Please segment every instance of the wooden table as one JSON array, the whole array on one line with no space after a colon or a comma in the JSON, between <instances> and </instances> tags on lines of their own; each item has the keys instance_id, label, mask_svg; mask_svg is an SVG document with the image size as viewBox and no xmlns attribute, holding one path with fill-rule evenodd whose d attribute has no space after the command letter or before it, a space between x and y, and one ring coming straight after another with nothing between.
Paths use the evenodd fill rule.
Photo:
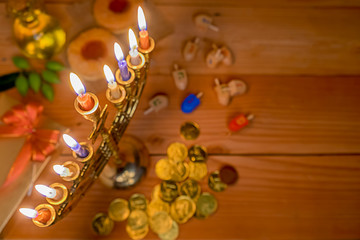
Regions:
<instances>
[{"instance_id":1,"label":"wooden table","mask_svg":"<svg viewBox=\"0 0 360 240\"><path fill-rule=\"evenodd\" d=\"M165 156L167 145L178 140L189 146L195 143L205 145L209 149L208 169L212 172L226 163L236 167L241 177L237 184L220 193L214 193L219 203L219 208L215 215L206 220L193 219L180 226L179 239L360 239L360 30L360 1L320 0L308 1L262 0L244 1L222 0L154 0L153 2L168 21L174 25L174 33L158 42L153 57L148 82L137 111L127 131L143 140L151 153L151 165L148 175L136 188L124 191L110 190L98 182L90 190L78 206L64 219L52 227L41 229L16 212L1 235L7 239L45 238L82 239L97 238L91 230L90 224L93 216L99 212L106 212L110 201L117 197L128 198L132 193L140 192L149 197L153 186L161 181L154 174L154 163ZM46 114L70 129L73 136L80 140L85 140L91 125L73 110L74 94L68 83L68 70L62 74L62 83L56 86L56 94L53 104L43 100ZM1 55L0 74L14 71L10 58L19 52L11 38L11 20L5 17L5 4L0 2L0 49ZM218 77L225 82L235 78L243 79L248 85L249 89L245 95L234 98L227 108L220 105L212 88L214 77ZM210 45L209 40L226 44L234 51L235 65L208 70L203 60L205 51ZM219 33L212 32L200 33L192 22L192 15L199 10L215 15L214 22L220 29ZM184 41L198 35L206 38L195 61L185 63L180 50ZM156 92L164 92L170 95L170 106L165 110L145 116L143 112L147 107L147 102ZM241 113L254 113L255 117L250 126L231 136L227 135L227 124L234 115ZM201 105L193 114L185 115L180 110L180 103L188 93L204 92ZM196 121L201 126L201 136L194 141L183 141L179 134L179 127L186 120ZM189 85L185 91L177 90L170 74L174 62L186 68L189 76ZM49 0L47 8L55 16L62 19L64 6L69 7L74 0ZM125 229L125 223L117 223L111 235L102 239L128 239ZM60 179L52 173L51 163L36 182L49 184ZM21 206L32 207L46 200L36 194L23 200ZM106 103L104 91L106 84L100 89L90 85L87 90L96 92L102 104ZM53 164L71 159L69 150L65 149L60 158L55 160ZM201 183L204 191L210 191L205 180ZM146 239L158 239L155 234L149 233ZM17 97L16 91L11 89L10 94Z\"/></svg>"}]
</instances>

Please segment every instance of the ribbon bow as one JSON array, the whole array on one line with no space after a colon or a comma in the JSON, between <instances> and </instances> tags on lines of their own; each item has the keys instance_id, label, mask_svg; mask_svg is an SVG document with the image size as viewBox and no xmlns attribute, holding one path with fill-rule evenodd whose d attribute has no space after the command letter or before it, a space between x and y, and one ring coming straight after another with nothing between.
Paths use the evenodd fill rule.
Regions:
<instances>
[{"instance_id":1,"label":"ribbon bow","mask_svg":"<svg viewBox=\"0 0 360 240\"><path fill-rule=\"evenodd\" d=\"M25 136L26 140L8 174L6 180L1 187L5 187L18 177L24 170L27 164L30 160L37 161L44 161L48 155L54 151L59 137L59 130L43 129L35 129L38 123L44 107L42 105L35 103L29 103L25 105L16 105L2 116L2 120L6 125L0 126L0 137L21 137Z\"/></svg>"}]
</instances>

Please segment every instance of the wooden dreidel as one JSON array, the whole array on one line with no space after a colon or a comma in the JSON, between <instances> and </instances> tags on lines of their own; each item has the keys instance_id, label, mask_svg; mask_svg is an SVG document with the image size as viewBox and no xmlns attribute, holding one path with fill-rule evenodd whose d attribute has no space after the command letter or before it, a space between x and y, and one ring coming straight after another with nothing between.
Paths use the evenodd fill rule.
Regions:
<instances>
[{"instance_id":1,"label":"wooden dreidel","mask_svg":"<svg viewBox=\"0 0 360 240\"><path fill-rule=\"evenodd\" d=\"M186 87L188 82L187 75L186 71L183 69L179 69L177 64L174 64L174 71L172 72L176 87L180 90L184 90Z\"/></svg>"},{"instance_id":2,"label":"wooden dreidel","mask_svg":"<svg viewBox=\"0 0 360 240\"><path fill-rule=\"evenodd\" d=\"M162 109L168 106L168 97L166 95L160 94L158 95L157 95L149 101L149 105L150 107L146 110L144 111L144 115L146 115L154 111L157 112Z\"/></svg>"},{"instance_id":3,"label":"wooden dreidel","mask_svg":"<svg viewBox=\"0 0 360 240\"><path fill-rule=\"evenodd\" d=\"M182 103L181 108L182 112L186 113L190 113L194 111L198 106L200 103L200 98L202 97L203 93L201 92L196 95L194 94L189 94Z\"/></svg>"},{"instance_id":4,"label":"wooden dreidel","mask_svg":"<svg viewBox=\"0 0 360 240\"><path fill-rule=\"evenodd\" d=\"M236 132L248 125L250 120L252 120L254 117L255 116L251 114L249 115L239 114L231 120L228 126L228 128L230 131L231 132Z\"/></svg>"},{"instance_id":5,"label":"wooden dreidel","mask_svg":"<svg viewBox=\"0 0 360 240\"><path fill-rule=\"evenodd\" d=\"M218 98L218 102L222 105L225 106L229 105L231 99L230 90L229 92L229 87L225 84L220 84L220 82L218 78L215 78L215 85L214 89L216 93Z\"/></svg>"},{"instance_id":6,"label":"wooden dreidel","mask_svg":"<svg viewBox=\"0 0 360 240\"><path fill-rule=\"evenodd\" d=\"M245 82L240 80L238 80L234 79L236 80L231 80L228 84L229 94L230 92L231 97L238 96L244 94L247 90L247 86Z\"/></svg>"},{"instance_id":7,"label":"wooden dreidel","mask_svg":"<svg viewBox=\"0 0 360 240\"><path fill-rule=\"evenodd\" d=\"M224 55L222 54L222 50L220 49L214 44L213 46L213 50L212 50L207 54L206 59L206 64L209 68L213 68L217 67L220 62L224 59Z\"/></svg>"},{"instance_id":8,"label":"wooden dreidel","mask_svg":"<svg viewBox=\"0 0 360 240\"><path fill-rule=\"evenodd\" d=\"M187 41L183 50L183 54L184 58L186 61L190 61L194 59L198 50L199 46L200 38L196 37L195 40L191 41L192 40Z\"/></svg>"},{"instance_id":9,"label":"wooden dreidel","mask_svg":"<svg viewBox=\"0 0 360 240\"><path fill-rule=\"evenodd\" d=\"M233 56L230 50L225 46L224 46L219 49L221 49L221 53L223 56L222 62L226 65L228 66L232 64L233 64Z\"/></svg>"},{"instance_id":10,"label":"wooden dreidel","mask_svg":"<svg viewBox=\"0 0 360 240\"><path fill-rule=\"evenodd\" d=\"M219 31L219 28L216 26L212 24L213 20L214 19L210 16L206 14L196 14L194 18L195 25L200 28L206 30L206 29L210 29L217 32Z\"/></svg>"}]
</instances>

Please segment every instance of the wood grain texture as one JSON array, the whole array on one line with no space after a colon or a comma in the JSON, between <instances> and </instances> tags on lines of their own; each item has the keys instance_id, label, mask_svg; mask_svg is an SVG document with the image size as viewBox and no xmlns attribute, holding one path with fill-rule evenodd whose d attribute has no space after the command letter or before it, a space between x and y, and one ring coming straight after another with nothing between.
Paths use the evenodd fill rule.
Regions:
<instances>
[{"instance_id":1,"label":"wood grain texture","mask_svg":"<svg viewBox=\"0 0 360 240\"><path fill-rule=\"evenodd\" d=\"M129 198L133 192L142 192L149 198L154 185L159 182L154 173L154 163L163 157L169 144L175 141L182 141L188 146L197 143L206 146L211 154L208 163L209 171L213 171L226 163L236 166L241 178L239 182L222 193L215 193L219 203L219 209L215 215L204 221L193 219L188 223L180 226L180 239L360 239L360 177L360 113L358 105L360 101L360 33L358 28L360 21L360 1L317 0L311 1L259 0L251 1L153 0L159 10L174 26L173 34L157 42L156 50L153 54L148 82L137 111L126 133L134 135L143 140L152 155L148 176L136 188L124 191L107 190L99 181L93 186L75 210L66 218L51 228L40 229L18 213L14 215L0 236L6 239L91 239L98 238L90 230L91 219L97 212L106 212L110 201L117 197ZM54 103L49 103L39 96L29 94L23 101L34 99L44 103L46 115L68 128L73 136L80 141L85 141L92 124L84 119L72 108L75 95L69 84L69 69L61 73L61 84L56 85ZM0 75L15 70L11 62L11 57L19 52L12 39L10 19L6 17L4 1L0 1ZM249 86L245 95L234 98L228 107L220 106L213 89L215 76L225 83L233 79L243 79ZM212 41L229 45L235 56L235 65L211 70L205 67L204 57ZM61 20L61 24L67 32L73 25L66 12L76 0L48 0L47 10ZM200 11L215 15L214 22L221 28L219 33L198 31L192 22L193 14ZM195 61L185 63L180 50L186 40L197 35L204 39ZM226 127L230 119L238 113L253 113L255 118L248 127L230 136ZM155 94L160 92L168 94L170 102L168 108L160 112L144 116L143 112L148 106L147 101ZM175 88L171 73L174 61L188 70L189 86L184 92ZM188 115L181 113L180 104L188 93L195 93L204 92L201 104L195 112ZM201 131L200 137L194 141L184 141L179 134L179 128L182 123L190 120L199 123ZM69 149L65 149L60 158L54 159L38 180L38 184L50 184L61 180L52 173L51 165L71 160ZM105 96L106 80L94 83L84 82L88 91L96 93L102 106L107 103ZM116 223L113 233L105 239L128 239L124 223ZM45 201L37 192L24 200L20 207L32 207ZM14 89L6 92L16 98L21 99ZM204 191L210 191L205 180L201 183ZM152 232L145 239L159 239ZM110 120L115 110L110 107Z\"/></svg>"},{"instance_id":2,"label":"wood grain texture","mask_svg":"<svg viewBox=\"0 0 360 240\"><path fill-rule=\"evenodd\" d=\"M353 75L360 74L360 33L356 23L360 23L360 8L296 8L284 9L272 7L260 8L210 6L206 7L194 6L173 6L159 5L158 8L175 27L174 34L159 42L151 71L162 74L167 73L175 61L182 65L186 65L188 72L192 74L218 73L292 75L296 74L307 75ZM5 17L5 4L0 4L0 19L4 24L0 31L0 51L4 53L4 57L0 63L0 73L13 71L14 67L10 68L10 57L18 52L13 43L11 35L11 20ZM212 42L228 45L235 56L235 64L228 67L222 66L217 69L207 69L204 60L206 53L210 50ZM220 33L210 31L204 32L195 27L192 21L192 15L200 11L215 15L214 23L220 27ZM201 50L198 54L196 60L188 64L184 62L181 53L181 49L185 41L199 35L203 40L201 44ZM63 27L68 30L72 24L68 22L64 4L49 4L47 7L50 12L60 19Z\"/></svg>"},{"instance_id":3,"label":"wood grain texture","mask_svg":"<svg viewBox=\"0 0 360 240\"><path fill-rule=\"evenodd\" d=\"M277 157L242 157L210 156L208 160L209 172L217 169L223 164L231 164L236 167L240 175L240 179L237 184L220 193L213 193L217 198L219 205L218 211L208 219L204 220L191 219L188 223L180 225L180 232L179 239L261 239L267 238L284 239L357 239L360 235L360 208L358 203L360 199L360 157L345 156L333 157L293 157L289 156ZM8 239L34 238L91 239L96 237L90 230L91 219L97 212L106 212L109 204L116 197L128 198L134 193L142 191L149 199L152 187L159 182L153 171L154 165L162 156L152 157L150 171L144 181L134 189L123 191L109 190L99 183L95 184L75 210L66 218L54 226L44 229L39 229L18 213L14 215L4 232ZM125 223L116 223L114 230L110 236L101 239L128 239L125 230ZM31 206L45 201L34 192L32 197L25 199L20 206ZM37 183L57 181L57 178L50 174L49 168ZM210 191L204 179L201 183L203 191ZM158 239L154 234L150 233L145 239ZM69 160L72 158L64 156L61 161Z\"/></svg>"},{"instance_id":4,"label":"wood grain texture","mask_svg":"<svg viewBox=\"0 0 360 240\"><path fill-rule=\"evenodd\" d=\"M234 98L229 106L223 107L218 102L215 93L212 89L214 85L213 75L189 75L189 85L186 91L176 90L170 73L166 75L150 75L137 111L126 133L141 137L152 154L164 154L168 145L175 141L184 141L179 134L180 125L186 121L195 121L200 125L201 133L199 138L193 141L186 141L187 146L199 142L207 147L210 153L217 154L250 154L255 153L268 154L277 154L281 153L298 154L360 153L360 113L357 105L360 100L360 77L303 77L216 75L224 82L237 78L243 79L248 85L248 91L245 95ZM86 139L92 124L80 116L73 108L73 103L75 96L68 82L68 72L63 72L62 83L56 87L54 103L45 102L45 114L69 128L74 136L81 141ZM248 127L235 134L228 135L227 125L231 118L240 113L253 113L255 118ZM155 94L160 92L168 94L170 103L168 107L160 112L147 115L142 114L148 107L148 101ZM192 114L185 114L180 111L180 105L187 94L191 92L196 93L200 91L204 92L201 105ZM104 83L86 84L87 90L96 93L102 106L107 103L104 92L106 87L105 80ZM111 107L109 120L112 119L115 110ZM13 90L13 97L18 94Z\"/></svg>"}]
</instances>

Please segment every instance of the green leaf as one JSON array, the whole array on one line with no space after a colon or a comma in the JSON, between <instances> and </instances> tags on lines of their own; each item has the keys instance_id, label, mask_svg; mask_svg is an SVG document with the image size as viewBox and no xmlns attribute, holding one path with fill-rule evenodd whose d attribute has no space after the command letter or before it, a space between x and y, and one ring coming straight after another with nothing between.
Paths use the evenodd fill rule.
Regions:
<instances>
[{"instance_id":1,"label":"green leaf","mask_svg":"<svg viewBox=\"0 0 360 240\"><path fill-rule=\"evenodd\" d=\"M46 98L50 101L53 101L54 97L54 92L53 88L50 84L44 83L43 83L41 87L41 91Z\"/></svg>"},{"instance_id":2,"label":"green leaf","mask_svg":"<svg viewBox=\"0 0 360 240\"><path fill-rule=\"evenodd\" d=\"M12 59L13 62L15 66L21 69L29 69L30 67L30 65L27 59L23 57L19 56L14 56Z\"/></svg>"},{"instance_id":3,"label":"green leaf","mask_svg":"<svg viewBox=\"0 0 360 240\"><path fill-rule=\"evenodd\" d=\"M28 82L25 76L21 74L21 75L18 76L15 81L15 85L21 95L24 96L26 95L28 90L29 86Z\"/></svg>"},{"instance_id":4,"label":"green leaf","mask_svg":"<svg viewBox=\"0 0 360 240\"><path fill-rule=\"evenodd\" d=\"M39 91L41 84L41 78L39 74L35 72L31 72L29 75L29 83L31 88L37 93Z\"/></svg>"},{"instance_id":5,"label":"green leaf","mask_svg":"<svg viewBox=\"0 0 360 240\"><path fill-rule=\"evenodd\" d=\"M64 69L65 68L64 65L61 64L61 63L54 61L48 61L46 64L46 68L53 71L60 71Z\"/></svg>"},{"instance_id":6,"label":"green leaf","mask_svg":"<svg viewBox=\"0 0 360 240\"><path fill-rule=\"evenodd\" d=\"M44 80L50 83L59 83L60 81L60 80L56 73L50 70L43 70L41 74Z\"/></svg>"}]
</instances>

